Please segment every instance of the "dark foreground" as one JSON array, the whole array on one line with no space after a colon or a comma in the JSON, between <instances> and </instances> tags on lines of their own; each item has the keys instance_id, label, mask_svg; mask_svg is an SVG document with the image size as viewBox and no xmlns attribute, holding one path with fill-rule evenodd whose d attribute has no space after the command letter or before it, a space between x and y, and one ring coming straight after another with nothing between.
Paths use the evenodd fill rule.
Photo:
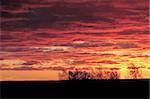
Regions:
<instances>
[{"instance_id":1,"label":"dark foreground","mask_svg":"<svg viewBox=\"0 0 150 99\"><path fill-rule=\"evenodd\" d=\"M149 95L149 80L85 80L83 81L9 81L1 82L1 97L4 98L29 98L27 97L34 98L42 98L55 97L60 98L64 97L65 98L70 97L91 98L97 97L106 98L144 98L148 99Z\"/></svg>"}]
</instances>

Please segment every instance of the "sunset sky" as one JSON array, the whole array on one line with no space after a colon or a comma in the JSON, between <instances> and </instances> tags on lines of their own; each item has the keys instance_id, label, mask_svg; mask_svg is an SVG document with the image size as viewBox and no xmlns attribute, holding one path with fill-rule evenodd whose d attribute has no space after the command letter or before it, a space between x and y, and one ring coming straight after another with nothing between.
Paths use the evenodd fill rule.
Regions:
<instances>
[{"instance_id":1,"label":"sunset sky","mask_svg":"<svg viewBox=\"0 0 150 99\"><path fill-rule=\"evenodd\" d=\"M150 79L150 46L149 23L149 0L1 0L1 20L0 47L0 80L59 80L58 74L62 71L67 70L79 69L82 70L97 69L95 70L104 69L108 70L114 69L118 69L121 75L121 79L125 78L129 80L128 69L135 69L131 67L136 67L140 69L143 79L148 78Z\"/></svg>"}]
</instances>

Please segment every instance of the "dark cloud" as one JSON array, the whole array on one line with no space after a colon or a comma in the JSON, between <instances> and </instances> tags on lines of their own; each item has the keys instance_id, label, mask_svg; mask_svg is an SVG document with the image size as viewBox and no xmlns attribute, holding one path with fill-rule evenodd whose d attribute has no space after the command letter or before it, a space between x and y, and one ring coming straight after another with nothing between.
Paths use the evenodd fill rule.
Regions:
<instances>
[{"instance_id":1,"label":"dark cloud","mask_svg":"<svg viewBox=\"0 0 150 99\"><path fill-rule=\"evenodd\" d=\"M78 48L83 47L107 47L115 45L114 43L107 42L101 41L103 42L97 42L95 43L91 41L72 41L74 42L70 42L62 44L56 44L59 46L68 46L77 48L80 47Z\"/></svg>"},{"instance_id":2,"label":"dark cloud","mask_svg":"<svg viewBox=\"0 0 150 99\"><path fill-rule=\"evenodd\" d=\"M137 19L145 21L149 18L145 19L145 17L149 15L148 12L148 1L142 1L144 2L134 0L134 4L130 2L122 0L123 1L115 1L99 0L101 1L95 0L86 0L80 1L82 0L77 0L77 2L70 0L72 1L62 0L64 1L58 0L18 0L2 0L2 15L1 17L5 18L6 22L2 22L2 30L7 30L11 31L14 30L16 31L24 29L32 29L32 30L40 28L51 28L65 30L72 29L76 28L75 27L71 25L77 22L90 23L96 23L100 25L81 25L79 24L75 26L78 28L90 28L95 29L95 28L99 29L104 28L103 26L113 27L114 25L118 24L121 19L125 18L131 19L137 21L139 20ZM16 17L17 18L25 18L21 20L16 20ZM16 21L9 21L9 18L13 19ZM14 13L12 12L17 10L20 12ZM96 36L101 34L90 34ZM139 16L134 19L132 19L135 16ZM141 15L145 16L144 19ZM129 17L129 16L133 16L133 17Z\"/></svg>"},{"instance_id":3,"label":"dark cloud","mask_svg":"<svg viewBox=\"0 0 150 99\"><path fill-rule=\"evenodd\" d=\"M106 22L111 23L115 21L110 18L109 18L101 16L93 15L93 14L97 12L97 7L91 4L87 3L82 4L78 4L61 2L59 3L51 3L49 6L49 7L32 8L32 5L28 12L23 13L19 13L15 14L16 15L6 12L2 12L2 17L7 17L16 18L16 16L23 18L25 18L28 20L19 20L14 22L10 22L8 21L3 23L2 29L6 30L12 28L10 29L21 28L49 28L49 27L53 28L64 29L65 24L61 24L61 22L73 22L77 21L84 22L98 22L98 21L102 22ZM12 6L16 5L17 6L21 6L21 5L26 3L27 2L19 1L21 2L14 1L15 2L11 3L12 1L8 1L8 3L3 1L4 3L4 5L10 5L12 4ZM69 23L66 27L66 28L69 27ZM87 13L90 12L92 13Z\"/></svg>"},{"instance_id":4,"label":"dark cloud","mask_svg":"<svg viewBox=\"0 0 150 99\"><path fill-rule=\"evenodd\" d=\"M51 70L65 70L65 68L60 66L56 67L50 67L44 68L42 69Z\"/></svg>"},{"instance_id":5,"label":"dark cloud","mask_svg":"<svg viewBox=\"0 0 150 99\"><path fill-rule=\"evenodd\" d=\"M132 69L135 70L138 69L136 70L143 68L147 68L145 67L144 67L140 66L142 67L137 67L129 66L128 69Z\"/></svg>"},{"instance_id":6,"label":"dark cloud","mask_svg":"<svg viewBox=\"0 0 150 99\"><path fill-rule=\"evenodd\" d=\"M1 4L3 8L4 7L6 9L15 10L21 8L23 4L27 3L28 0L1 0Z\"/></svg>"},{"instance_id":7,"label":"dark cloud","mask_svg":"<svg viewBox=\"0 0 150 99\"><path fill-rule=\"evenodd\" d=\"M0 51L5 52L22 52L30 50L28 48L20 47L1 47Z\"/></svg>"},{"instance_id":8,"label":"dark cloud","mask_svg":"<svg viewBox=\"0 0 150 99\"><path fill-rule=\"evenodd\" d=\"M136 34L142 31L136 30L127 30L117 33L120 35L129 35Z\"/></svg>"},{"instance_id":9,"label":"dark cloud","mask_svg":"<svg viewBox=\"0 0 150 99\"><path fill-rule=\"evenodd\" d=\"M42 0L6 0L8 1L5 0L1 0L2 9L3 8L4 8L8 10L17 10L23 7L23 6L27 4L34 5L47 5L49 0L44 0L40 1ZM50 1L54 1L52 0L50 0Z\"/></svg>"},{"instance_id":10,"label":"dark cloud","mask_svg":"<svg viewBox=\"0 0 150 99\"><path fill-rule=\"evenodd\" d=\"M100 54L100 56L108 56L106 57L111 56L115 56L115 54L112 54L106 53L104 54Z\"/></svg>"},{"instance_id":11,"label":"dark cloud","mask_svg":"<svg viewBox=\"0 0 150 99\"><path fill-rule=\"evenodd\" d=\"M10 35L0 35L0 41L5 41L12 40L16 39L14 36Z\"/></svg>"},{"instance_id":12,"label":"dark cloud","mask_svg":"<svg viewBox=\"0 0 150 99\"><path fill-rule=\"evenodd\" d=\"M106 36L111 34L112 33L102 32L72 32L68 33L64 33L64 34L69 35L83 35L96 36Z\"/></svg>"},{"instance_id":13,"label":"dark cloud","mask_svg":"<svg viewBox=\"0 0 150 99\"><path fill-rule=\"evenodd\" d=\"M132 29L128 29L130 30L126 30L116 33L119 35L126 35L139 34L149 34L148 28L147 30L140 30Z\"/></svg>"},{"instance_id":14,"label":"dark cloud","mask_svg":"<svg viewBox=\"0 0 150 99\"><path fill-rule=\"evenodd\" d=\"M116 45L114 43L104 42L99 45L99 46L108 47L106 46L111 46Z\"/></svg>"},{"instance_id":15,"label":"dark cloud","mask_svg":"<svg viewBox=\"0 0 150 99\"><path fill-rule=\"evenodd\" d=\"M92 62L90 63L96 63L96 64L100 63L105 64L120 64L118 62L109 60L104 60L104 61Z\"/></svg>"},{"instance_id":16,"label":"dark cloud","mask_svg":"<svg viewBox=\"0 0 150 99\"><path fill-rule=\"evenodd\" d=\"M105 67L101 68L103 67L99 67L95 69L100 70L113 70L111 71L116 70L120 70L122 68L103 68Z\"/></svg>"},{"instance_id":17,"label":"dark cloud","mask_svg":"<svg viewBox=\"0 0 150 99\"><path fill-rule=\"evenodd\" d=\"M61 35L56 33L52 33L40 32L42 33L37 33L32 36L34 36L42 38L61 38L65 37Z\"/></svg>"},{"instance_id":18,"label":"dark cloud","mask_svg":"<svg viewBox=\"0 0 150 99\"><path fill-rule=\"evenodd\" d=\"M3 11L0 12L1 13L1 17L8 18L14 17L14 15L9 12Z\"/></svg>"},{"instance_id":19,"label":"dark cloud","mask_svg":"<svg viewBox=\"0 0 150 99\"><path fill-rule=\"evenodd\" d=\"M142 55L132 56L131 54L130 58L146 58L150 57L149 55Z\"/></svg>"},{"instance_id":20,"label":"dark cloud","mask_svg":"<svg viewBox=\"0 0 150 99\"><path fill-rule=\"evenodd\" d=\"M74 62L70 64L74 65L85 64L87 63L87 62L83 60L77 60L73 61Z\"/></svg>"},{"instance_id":21,"label":"dark cloud","mask_svg":"<svg viewBox=\"0 0 150 99\"><path fill-rule=\"evenodd\" d=\"M85 43L80 44L70 43L60 44L60 46L69 46L77 48L80 47L98 47L100 45L96 44L92 44L87 42Z\"/></svg>"},{"instance_id":22,"label":"dark cloud","mask_svg":"<svg viewBox=\"0 0 150 99\"><path fill-rule=\"evenodd\" d=\"M141 47L136 44L130 43L117 43L116 46L118 46L113 49L120 48L124 48L122 49L131 48L139 48Z\"/></svg>"},{"instance_id":23,"label":"dark cloud","mask_svg":"<svg viewBox=\"0 0 150 99\"><path fill-rule=\"evenodd\" d=\"M23 66L21 67L9 68L0 68L0 70L42 70L39 68L35 68L27 66Z\"/></svg>"},{"instance_id":24,"label":"dark cloud","mask_svg":"<svg viewBox=\"0 0 150 99\"><path fill-rule=\"evenodd\" d=\"M75 68L73 67L69 67L67 68L59 66L55 67L46 67L36 68L29 66L21 66L23 67L18 67L10 68L0 67L0 70L57 70L61 71L66 70L71 70Z\"/></svg>"},{"instance_id":25,"label":"dark cloud","mask_svg":"<svg viewBox=\"0 0 150 99\"><path fill-rule=\"evenodd\" d=\"M10 30L8 31L13 30L19 30L25 28L23 29L27 28L31 28L34 29L35 27L35 26L31 24L35 24L27 20L15 20L17 21L12 21L2 22L3 25L1 26L2 30Z\"/></svg>"},{"instance_id":26,"label":"dark cloud","mask_svg":"<svg viewBox=\"0 0 150 99\"><path fill-rule=\"evenodd\" d=\"M39 68L42 70L61 70L59 71L66 70L71 70L75 68L73 67L66 67L66 68L61 66L57 66L53 67L54 66L51 66L47 67Z\"/></svg>"},{"instance_id":27,"label":"dark cloud","mask_svg":"<svg viewBox=\"0 0 150 99\"><path fill-rule=\"evenodd\" d=\"M141 34L150 35L149 29L145 29L145 31L140 31L142 32L138 34Z\"/></svg>"},{"instance_id":28,"label":"dark cloud","mask_svg":"<svg viewBox=\"0 0 150 99\"><path fill-rule=\"evenodd\" d=\"M10 44L1 44L0 46L3 47L12 47L17 46L15 47L21 46L25 46L22 44L12 44L10 41Z\"/></svg>"},{"instance_id":29,"label":"dark cloud","mask_svg":"<svg viewBox=\"0 0 150 99\"><path fill-rule=\"evenodd\" d=\"M28 61L22 64L23 65L32 65L40 63L41 62L35 61Z\"/></svg>"}]
</instances>

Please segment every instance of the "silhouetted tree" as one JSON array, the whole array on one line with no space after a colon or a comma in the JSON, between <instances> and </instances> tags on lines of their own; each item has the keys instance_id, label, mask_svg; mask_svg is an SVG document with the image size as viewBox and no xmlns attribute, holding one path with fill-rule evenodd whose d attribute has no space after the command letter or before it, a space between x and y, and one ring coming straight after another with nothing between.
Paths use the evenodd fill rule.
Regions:
<instances>
[{"instance_id":1,"label":"silhouetted tree","mask_svg":"<svg viewBox=\"0 0 150 99\"><path fill-rule=\"evenodd\" d=\"M137 67L133 64L132 63L130 67L128 67L130 76L131 76L131 79L137 79L141 77L141 72L140 72L138 67Z\"/></svg>"},{"instance_id":2,"label":"silhouetted tree","mask_svg":"<svg viewBox=\"0 0 150 99\"><path fill-rule=\"evenodd\" d=\"M97 79L119 79L119 73L116 71L107 71L101 72L103 71L93 72L82 71L76 70L72 70L74 71L64 71L61 75L60 74L61 78L65 78L67 80L82 80Z\"/></svg>"},{"instance_id":3,"label":"silhouetted tree","mask_svg":"<svg viewBox=\"0 0 150 99\"><path fill-rule=\"evenodd\" d=\"M111 71L110 74L110 79L119 79L119 73L116 71Z\"/></svg>"}]
</instances>

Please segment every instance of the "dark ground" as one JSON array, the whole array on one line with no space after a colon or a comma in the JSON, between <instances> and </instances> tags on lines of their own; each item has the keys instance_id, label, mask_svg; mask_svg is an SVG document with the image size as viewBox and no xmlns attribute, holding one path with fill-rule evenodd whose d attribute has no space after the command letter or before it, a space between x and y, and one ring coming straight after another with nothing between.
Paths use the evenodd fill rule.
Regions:
<instances>
[{"instance_id":1,"label":"dark ground","mask_svg":"<svg viewBox=\"0 0 150 99\"><path fill-rule=\"evenodd\" d=\"M27 97L34 98L42 98L55 97L60 98L64 97L65 98L69 97L84 98L108 98L144 98L148 99L149 95L149 80L86 80L82 81L7 81L1 82L1 97L4 98L29 98Z\"/></svg>"}]
</instances>

